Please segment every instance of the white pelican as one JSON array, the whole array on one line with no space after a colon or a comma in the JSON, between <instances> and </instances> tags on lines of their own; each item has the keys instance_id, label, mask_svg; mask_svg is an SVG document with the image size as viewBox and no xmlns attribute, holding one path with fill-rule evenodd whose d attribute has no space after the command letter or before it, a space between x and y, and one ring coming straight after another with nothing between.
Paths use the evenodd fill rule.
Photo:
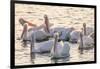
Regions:
<instances>
[{"instance_id":1,"label":"white pelican","mask_svg":"<svg viewBox=\"0 0 100 69\"><path fill-rule=\"evenodd\" d=\"M80 33L79 45L79 49L90 49L94 47L94 42L93 38L89 35L87 35L86 26L85 22L83 25L83 30L84 34L82 33Z\"/></svg>"},{"instance_id":2,"label":"white pelican","mask_svg":"<svg viewBox=\"0 0 100 69\"><path fill-rule=\"evenodd\" d=\"M37 41L41 41L47 39L49 36L46 32L41 30L37 30L37 28L31 29L33 30L28 30L28 25L26 24L24 24L24 29L22 33L21 38L23 38L23 40L24 40L28 41L26 40L30 41L31 39L31 34L32 36L34 32L36 35L36 39Z\"/></svg>"},{"instance_id":3,"label":"white pelican","mask_svg":"<svg viewBox=\"0 0 100 69\"><path fill-rule=\"evenodd\" d=\"M54 40L53 39L46 41L38 43L35 43L35 34L32 35L31 45L32 47L31 48L31 52L34 53L39 53L46 52L50 52L50 50L51 50L54 43Z\"/></svg>"},{"instance_id":4,"label":"white pelican","mask_svg":"<svg viewBox=\"0 0 100 69\"><path fill-rule=\"evenodd\" d=\"M27 41L28 39L30 42L32 33L34 33L35 31L36 37L37 42L38 41L47 40L48 38L49 36L50 38L50 35L48 31L46 31L47 30L49 30L48 27L53 25L50 24L49 26L42 25L41 25L38 27L36 27L36 25L31 23L27 21L22 18L20 18L19 21L23 27L23 32L22 30L21 38L24 38L22 39ZM44 19L45 17L45 24L47 25L48 23L47 24L48 20L45 16ZM32 28L28 29L28 26L32 26ZM45 27L45 31L42 31L44 30L40 30L43 29L43 28Z\"/></svg>"},{"instance_id":5,"label":"white pelican","mask_svg":"<svg viewBox=\"0 0 100 69\"><path fill-rule=\"evenodd\" d=\"M62 41L58 42L59 37L58 39L59 35L60 34L56 33L54 35L55 39L54 44L51 51L51 54L50 54L52 58L64 58L70 56L69 52L70 50L69 44L67 42L65 43Z\"/></svg>"},{"instance_id":6,"label":"white pelican","mask_svg":"<svg viewBox=\"0 0 100 69\"><path fill-rule=\"evenodd\" d=\"M80 32L82 31L73 30L70 34L70 41L74 43L77 43L80 37ZM86 24L84 22L83 25L82 32L83 30L82 34L86 36L89 36L91 34L91 38L92 36L91 32L92 34L94 31L92 27L86 27Z\"/></svg>"}]
</instances>

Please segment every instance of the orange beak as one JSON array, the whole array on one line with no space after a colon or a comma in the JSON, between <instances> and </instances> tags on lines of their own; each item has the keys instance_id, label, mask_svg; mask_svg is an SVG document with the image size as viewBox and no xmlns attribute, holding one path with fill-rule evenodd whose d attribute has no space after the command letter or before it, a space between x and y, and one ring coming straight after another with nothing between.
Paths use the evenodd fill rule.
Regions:
<instances>
[{"instance_id":1,"label":"orange beak","mask_svg":"<svg viewBox=\"0 0 100 69\"><path fill-rule=\"evenodd\" d=\"M26 21L29 26L33 26L36 27L36 25L28 21Z\"/></svg>"}]
</instances>

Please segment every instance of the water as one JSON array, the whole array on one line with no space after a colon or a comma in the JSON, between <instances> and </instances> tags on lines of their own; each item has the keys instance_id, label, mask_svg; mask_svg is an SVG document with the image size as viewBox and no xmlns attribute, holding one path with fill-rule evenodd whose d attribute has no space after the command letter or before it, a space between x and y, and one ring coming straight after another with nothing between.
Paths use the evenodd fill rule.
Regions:
<instances>
[{"instance_id":1,"label":"water","mask_svg":"<svg viewBox=\"0 0 100 69\"><path fill-rule=\"evenodd\" d=\"M75 62L90 61L94 61L94 48L89 50L84 50L83 54L80 54L79 49L78 51L78 46L80 45L76 44L71 44L70 42L70 57L62 59L54 60L51 59L50 54L50 53L39 54L35 54L35 58L33 60L30 56L30 46L25 47L22 45L20 40L17 40L18 36L19 38L22 32L23 27L19 24L19 18L21 18L21 17L27 20L28 21L30 21L38 26L42 24L43 24L43 18L44 14L47 14L49 18L49 22L55 25L54 26L54 27L59 26L67 28L68 27L73 27L77 30L80 30L82 27L82 23L86 23L88 25L86 26L94 27L94 9L89 8L71 7L60 7L54 6L56 7L48 6L34 5L20 4L16 4L15 7L15 65L28 65L43 64L60 63L66 63Z\"/></svg>"}]
</instances>

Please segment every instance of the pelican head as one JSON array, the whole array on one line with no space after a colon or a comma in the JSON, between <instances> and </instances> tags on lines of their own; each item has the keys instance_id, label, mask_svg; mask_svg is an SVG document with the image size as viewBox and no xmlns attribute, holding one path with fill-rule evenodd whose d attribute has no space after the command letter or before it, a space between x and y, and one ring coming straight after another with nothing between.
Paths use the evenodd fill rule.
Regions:
<instances>
[{"instance_id":1,"label":"pelican head","mask_svg":"<svg viewBox=\"0 0 100 69\"><path fill-rule=\"evenodd\" d=\"M57 32L55 32L54 35L55 40L58 41L59 37L59 33Z\"/></svg>"},{"instance_id":2,"label":"pelican head","mask_svg":"<svg viewBox=\"0 0 100 69\"><path fill-rule=\"evenodd\" d=\"M20 18L19 21L22 26L27 22L22 18Z\"/></svg>"},{"instance_id":3,"label":"pelican head","mask_svg":"<svg viewBox=\"0 0 100 69\"><path fill-rule=\"evenodd\" d=\"M86 23L83 23L83 27L86 27Z\"/></svg>"},{"instance_id":4,"label":"pelican head","mask_svg":"<svg viewBox=\"0 0 100 69\"><path fill-rule=\"evenodd\" d=\"M49 17L45 14L44 17L45 18Z\"/></svg>"}]
</instances>

